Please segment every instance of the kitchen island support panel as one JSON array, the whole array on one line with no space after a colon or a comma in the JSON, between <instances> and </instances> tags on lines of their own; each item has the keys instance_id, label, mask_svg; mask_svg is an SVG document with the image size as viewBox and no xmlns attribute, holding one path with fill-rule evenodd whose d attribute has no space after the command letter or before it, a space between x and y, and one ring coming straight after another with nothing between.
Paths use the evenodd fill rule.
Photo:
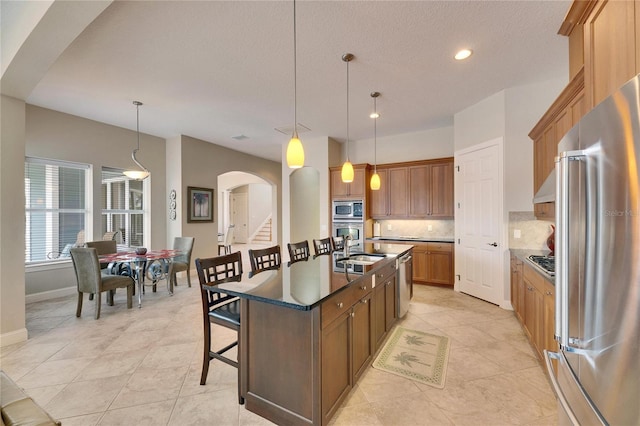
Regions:
<instances>
[{"instance_id":1,"label":"kitchen island support panel","mask_svg":"<svg viewBox=\"0 0 640 426\"><path fill-rule=\"evenodd\" d=\"M314 424L313 419L319 418L320 372L319 354L320 312L319 307L306 311L292 309L277 305L242 298L241 311L241 333L243 345L243 353L241 357L241 369L242 391L245 396L245 407L250 411L254 412L279 424Z\"/></svg>"}]
</instances>

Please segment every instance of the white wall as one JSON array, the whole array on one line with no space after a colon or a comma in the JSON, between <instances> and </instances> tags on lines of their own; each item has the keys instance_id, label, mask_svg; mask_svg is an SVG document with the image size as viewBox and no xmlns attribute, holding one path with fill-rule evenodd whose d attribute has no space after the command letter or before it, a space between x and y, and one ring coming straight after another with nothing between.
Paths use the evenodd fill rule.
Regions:
<instances>
[{"instance_id":1,"label":"white wall","mask_svg":"<svg viewBox=\"0 0 640 426\"><path fill-rule=\"evenodd\" d=\"M439 128L418 132L381 137L377 137L377 160L378 164L401 162L448 157L453 156L453 126ZM350 159L353 164L364 163L374 164L374 140L372 138L350 142ZM342 158L346 158L346 144L342 144Z\"/></svg>"},{"instance_id":2,"label":"white wall","mask_svg":"<svg viewBox=\"0 0 640 426\"><path fill-rule=\"evenodd\" d=\"M24 182L25 102L1 95L0 134L0 347L26 340L27 332L25 325L25 279L24 256L25 247L24 238L25 227L24 220L24 207L25 203Z\"/></svg>"},{"instance_id":3,"label":"white wall","mask_svg":"<svg viewBox=\"0 0 640 426\"><path fill-rule=\"evenodd\" d=\"M505 211L533 211L533 142L527 135L568 83L565 77L533 84L511 88L506 91L505 102L505 174L507 178L505 182Z\"/></svg>"},{"instance_id":4,"label":"white wall","mask_svg":"<svg viewBox=\"0 0 640 426\"><path fill-rule=\"evenodd\" d=\"M260 183L253 183L248 185L248 213L249 217L248 230L248 237L252 236L270 215L272 211L272 206L271 185Z\"/></svg>"},{"instance_id":5,"label":"white wall","mask_svg":"<svg viewBox=\"0 0 640 426\"><path fill-rule=\"evenodd\" d=\"M182 187L182 180L181 159L182 155L181 150L181 138L178 136L166 140L166 156L165 160L166 166L166 191L168 196L171 190L176 190L176 216L175 220L167 219L167 234L166 247L173 247L174 238L182 236L182 219L183 221L182 210L180 207L183 203L183 193L177 190ZM166 210L168 213L168 207L169 199L167 198L167 205Z\"/></svg>"},{"instance_id":6,"label":"white wall","mask_svg":"<svg viewBox=\"0 0 640 426\"><path fill-rule=\"evenodd\" d=\"M177 190L185 194L188 186L211 188L216 188L218 181L218 176L233 171L240 171L259 176L269 183L275 186L277 199L274 205L282 205L281 164L219 146L208 142L182 135L181 139L182 161L182 187ZM184 236L192 236L196 238L192 255L193 259L217 255L218 212L216 207L214 211L214 223L186 223L187 211L186 202L179 207L182 211L182 228ZM278 217L276 223L282 223L282 218ZM274 230L277 239L279 230ZM214 199L217 199L217 188Z\"/></svg>"}]
</instances>

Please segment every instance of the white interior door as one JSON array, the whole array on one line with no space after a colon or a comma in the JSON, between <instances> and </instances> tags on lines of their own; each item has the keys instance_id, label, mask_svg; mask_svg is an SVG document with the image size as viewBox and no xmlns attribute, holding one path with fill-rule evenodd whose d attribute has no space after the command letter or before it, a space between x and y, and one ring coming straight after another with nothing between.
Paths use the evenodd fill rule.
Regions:
<instances>
[{"instance_id":1,"label":"white interior door","mask_svg":"<svg viewBox=\"0 0 640 426\"><path fill-rule=\"evenodd\" d=\"M502 157L503 153L502 138L499 138L455 153L456 172L455 179L456 207L455 217L456 243L455 268L459 279L454 286L457 290L501 306L504 301L503 246L502 241L503 206Z\"/></svg>"},{"instance_id":2,"label":"white interior door","mask_svg":"<svg viewBox=\"0 0 640 426\"><path fill-rule=\"evenodd\" d=\"M247 243L248 235L247 227L248 219L248 201L246 193L232 194L232 223L235 224L234 235L234 243Z\"/></svg>"}]
</instances>

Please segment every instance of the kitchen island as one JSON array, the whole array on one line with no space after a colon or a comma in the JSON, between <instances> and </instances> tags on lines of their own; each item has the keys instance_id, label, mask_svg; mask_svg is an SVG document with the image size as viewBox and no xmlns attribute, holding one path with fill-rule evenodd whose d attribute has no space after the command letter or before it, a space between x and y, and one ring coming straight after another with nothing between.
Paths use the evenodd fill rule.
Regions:
<instances>
[{"instance_id":1,"label":"kitchen island","mask_svg":"<svg viewBox=\"0 0 640 426\"><path fill-rule=\"evenodd\" d=\"M365 252L378 261L364 262L364 274L350 276L348 282L336 289L330 281L345 274L333 274L332 256L323 256L258 274L259 279L218 285L217 291L237 296L241 298L241 325L239 349L241 390L246 408L278 424L301 424L324 425L328 423L370 362L397 318L396 263L398 257L411 251L412 246L388 244L365 244Z\"/></svg>"}]
</instances>

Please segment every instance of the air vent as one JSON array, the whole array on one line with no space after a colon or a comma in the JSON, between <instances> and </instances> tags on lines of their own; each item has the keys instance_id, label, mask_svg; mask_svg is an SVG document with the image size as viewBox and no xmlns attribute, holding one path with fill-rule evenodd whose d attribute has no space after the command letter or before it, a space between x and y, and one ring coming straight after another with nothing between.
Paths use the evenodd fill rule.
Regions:
<instances>
[{"instance_id":1,"label":"air vent","mask_svg":"<svg viewBox=\"0 0 640 426\"><path fill-rule=\"evenodd\" d=\"M275 128L275 130L288 136L292 135L293 133L293 126L281 126L283 127L279 127ZM308 132L312 130L309 128L299 123L298 122L297 127L298 134Z\"/></svg>"},{"instance_id":2,"label":"air vent","mask_svg":"<svg viewBox=\"0 0 640 426\"><path fill-rule=\"evenodd\" d=\"M231 138L239 141L247 139L249 139L249 137L243 134L235 136L234 136Z\"/></svg>"}]
</instances>

